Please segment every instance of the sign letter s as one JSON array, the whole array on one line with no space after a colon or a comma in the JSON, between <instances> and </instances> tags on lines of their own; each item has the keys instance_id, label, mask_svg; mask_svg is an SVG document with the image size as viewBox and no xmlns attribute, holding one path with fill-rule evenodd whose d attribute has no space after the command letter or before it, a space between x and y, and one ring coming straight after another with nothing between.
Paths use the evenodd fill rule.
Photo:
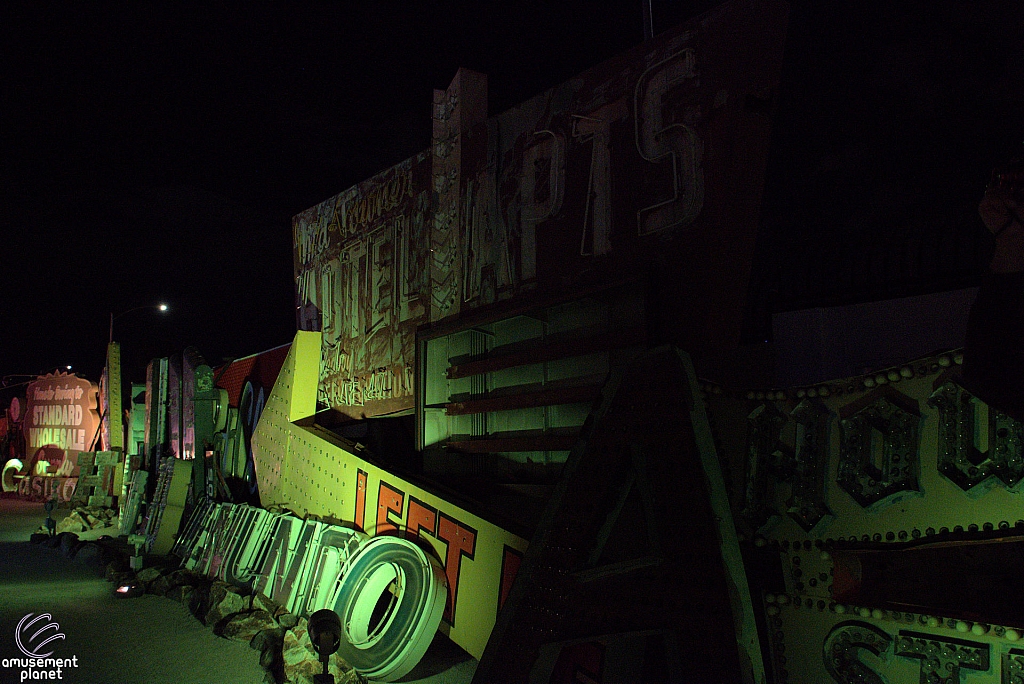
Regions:
<instances>
[{"instance_id":1,"label":"sign letter s","mask_svg":"<svg viewBox=\"0 0 1024 684\"><path fill-rule=\"evenodd\" d=\"M700 109L693 97L697 91L696 59L692 48L687 48L648 68L638 79L635 94L635 128L637 151L646 161L659 164L670 160L672 177L670 196L637 211L638 234L642 236L660 232L676 226L684 226L693 222L702 210L704 195L702 161L703 143L694 127L700 116Z\"/></svg>"}]
</instances>

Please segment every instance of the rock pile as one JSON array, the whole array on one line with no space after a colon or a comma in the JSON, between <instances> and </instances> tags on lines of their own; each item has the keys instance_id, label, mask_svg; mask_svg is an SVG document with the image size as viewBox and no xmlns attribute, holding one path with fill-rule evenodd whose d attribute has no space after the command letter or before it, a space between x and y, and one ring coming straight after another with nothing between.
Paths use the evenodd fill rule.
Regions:
<instances>
[{"instance_id":1,"label":"rock pile","mask_svg":"<svg viewBox=\"0 0 1024 684\"><path fill-rule=\"evenodd\" d=\"M63 532L69 532L77 534L97 529L112 527L117 524L117 512L113 509L91 506L89 507L77 507L61 521L57 522L55 533L59 534ZM43 533L47 532L45 526L41 526L39 532Z\"/></svg>"},{"instance_id":2,"label":"rock pile","mask_svg":"<svg viewBox=\"0 0 1024 684\"><path fill-rule=\"evenodd\" d=\"M299 618L294 627L285 632L282 647L282 658L285 676L292 682L313 682L314 676L322 672L322 666L318 659L308 635L306 618ZM329 671L334 677L336 683L349 682L359 682L363 679L349 667L338 655L334 653L329 660Z\"/></svg>"},{"instance_id":3,"label":"rock pile","mask_svg":"<svg viewBox=\"0 0 1024 684\"><path fill-rule=\"evenodd\" d=\"M150 566L135 572L131 570L124 553L117 550L111 540L83 541L74 532L67 531L51 536L44 533L32 534L32 541L57 549L77 562L89 563L103 569L105 579L119 586L134 581L142 584L147 594L159 595L179 602L200 621L222 637L244 642L260 652L260 664L266 671L264 684L313 684L314 676L321 673L322 667L313 649L307 631L307 620L291 613L268 597L181 568ZM365 684L365 680L335 653L329 661L329 672L334 676L336 684ZM105 519L87 509L75 509L83 522Z\"/></svg>"},{"instance_id":4,"label":"rock pile","mask_svg":"<svg viewBox=\"0 0 1024 684\"><path fill-rule=\"evenodd\" d=\"M264 684L312 684L314 675L319 674L322 668L309 640L305 618L299 618L262 594L248 592L233 585L181 569L144 568L134 575L124 569L124 564L116 561L108 564L106 576L112 581L122 582L133 578L145 584L146 593L164 596L182 603L194 616L220 636L247 643L260 653L260 664L267 671ZM365 681L335 654L328 664L337 684L361 684Z\"/></svg>"}]
</instances>

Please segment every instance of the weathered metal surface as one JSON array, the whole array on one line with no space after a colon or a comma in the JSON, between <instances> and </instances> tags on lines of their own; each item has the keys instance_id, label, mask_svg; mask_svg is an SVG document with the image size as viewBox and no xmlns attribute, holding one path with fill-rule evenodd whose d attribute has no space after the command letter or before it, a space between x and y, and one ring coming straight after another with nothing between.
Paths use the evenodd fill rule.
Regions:
<instances>
[{"instance_id":1,"label":"weathered metal surface","mask_svg":"<svg viewBox=\"0 0 1024 684\"><path fill-rule=\"evenodd\" d=\"M601 385L588 385L586 386L546 389L534 392L525 392L481 399L449 403L446 407L446 415L462 415L534 407L592 401L600 395Z\"/></svg>"},{"instance_id":2,"label":"weathered metal surface","mask_svg":"<svg viewBox=\"0 0 1024 684\"><path fill-rule=\"evenodd\" d=\"M743 390L706 385L706 400L724 471L732 473L732 502L739 533L748 539L746 558L754 604L760 613L775 681L792 683L949 681L1006 682L1021 674L1018 641L1023 635L1019 602L1010 588L1021 571L1019 544L1024 518L1020 481L1024 427L973 397L960 383L961 353L951 351L862 375L796 388ZM799 456L811 444L809 459Z\"/></svg>"},{"instance_id":3,"label":"weathered metal surface","mask_svg":"<svg viewBox=\"0 0 1024 684\"><path fill-rule=\"evenodd\" d=\"M638 647L646 649L642 676L635 681L764 682L761 656L722 478L688 358L673 349L663 348L646 354L613 376L572 453L524 558L473 681L490 684L533 681L544 652L594 640L598 644L643 634Z\"/></svg>"},{"instance_id":4,"label":"weathered metal surface","mask_svg":"<svg viewBox=\"0 0 1024 684\"><path fill-rule=\"evenodd\" d=\"M624 329L598 336L582 338L576 337L562 341L545 341L514 351L493 353L482 359L460 362L449 367L446 374L449 379L457 379L483 373L493 372L517 366L554 360L561 358L617 349L638 344L644 344L644 331L636 329Z\"/></svg>"},{"instance_id":5,"label":"weathered metal surface","mask_svg":"<svg viewBox=\"0 0 1024 684\"><path fill-rule=\"evenodd\" d=\"M281 505L301 516L310 515L344 521L371 535L399 534L428 543L442 562L450 589L440 630L475 657L480 657L499 608L507 548L520 554L526 547L526 540L418 483L398 476L363 457L359 449L322 428L296 425L313 414L315 405L307 400L315 390L321 345L320 334L300 331L294 340L251 440L261 499L265 506Z\"/></svg>"},{"instance_id":6,"label":"weathered metal surface","mask_svg":"<svg viewBox=\"0 0 1024 684\"><path fill-rule=\"evenodd\" d=\"M531 437L499 437L468 440L453 440L446 443L448 448L467 453L529 452L534 451L567 451L572 448L578 439L576 435L540 435Z\"/></svg>"},{"instance_id":7,"label":"weathered metal surface","mask_svg":"<svg viewBox=\"0 0 1024 684\"><path fill-rule=\"evenodd\" d=\"M657 337L699 354L737 345L757 226L771 109L749 103L771 103L778 81L787 9L773 0L735 0L499 115L486 118L486 77L461 69L448 89L434 92L432 148L295 217L293 221L299 328L324 331L320 402L351 415L375 415L412 408L410 330L420 323L445 321L482 306L531 293L557 293L569 286L589 286L646 271L666 293Z\"/></svg>"},{"instance_id":8,"label":"weathered metal surface","mask_svg":"<svg viewBox=\"0 0 1024 684\"><path fill-rule=\"evenodd\" d=\"M323 331L323 344L318 401L356 416L388 413L411 407L415 327L426 321L429 225L430 157L423 152L293 218L294 257L300 329Z\"/></svg>"}]
</instances>

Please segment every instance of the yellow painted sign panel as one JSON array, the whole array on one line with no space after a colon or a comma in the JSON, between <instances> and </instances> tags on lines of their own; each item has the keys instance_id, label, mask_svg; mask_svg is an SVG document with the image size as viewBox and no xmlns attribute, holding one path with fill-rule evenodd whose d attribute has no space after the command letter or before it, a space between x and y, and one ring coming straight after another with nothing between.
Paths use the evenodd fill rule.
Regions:
<instances>
[{"instance_id":1,"label":"yellow painted sign panel","mask_svg":"<svg viewBox=\"0 0 1024 684\"><path fill-rule=\"evenodd\" d=\"M448 582L448 595L441 630L473 656L479 659L528 541L354 454L356 448L318 426L304 427L298 424L314 413L320 354L320 333L299 331L253 435L253 452L262 503L266 506L280 505L298 514L329 517L349 522L370 535L391 534L428 541L443 564Z\"/></svg>"},{"instance_id":2,"label":"yellow painted sign panel","mask_svg":"<svg viewBox=\"0 0 1024 684\"><path fill-rule=\"evenodd\" d=\"M124 450L124 421L122 413L122 402L121 391L122 387L120 345L114 341L109 343L107 353L107 365L105 377L105 405L104 430L107 437L106 449L111 450Z\"/></svg>"}]
</instances>

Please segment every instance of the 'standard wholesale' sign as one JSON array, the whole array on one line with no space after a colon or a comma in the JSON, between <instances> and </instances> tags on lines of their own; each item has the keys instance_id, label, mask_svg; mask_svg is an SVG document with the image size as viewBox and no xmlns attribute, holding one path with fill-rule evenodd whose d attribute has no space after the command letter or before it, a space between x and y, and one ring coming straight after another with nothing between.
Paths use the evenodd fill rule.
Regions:
<instances>
[{"instance_id":1,"label":"'standard wholesale' sign","mask_svg":"<svg viewBox=\"0 0 1024 684\"><path fill-rule=\"evenodd\" d=\"M43 376L27 387L27 405L25 417L25 430L28 450L31 454L43 446L54 446L67 451L88 450L96 432L99 419L97 412L97 389L92 383L73 374L62 373Z\"/></svg>"}]
</instances>

